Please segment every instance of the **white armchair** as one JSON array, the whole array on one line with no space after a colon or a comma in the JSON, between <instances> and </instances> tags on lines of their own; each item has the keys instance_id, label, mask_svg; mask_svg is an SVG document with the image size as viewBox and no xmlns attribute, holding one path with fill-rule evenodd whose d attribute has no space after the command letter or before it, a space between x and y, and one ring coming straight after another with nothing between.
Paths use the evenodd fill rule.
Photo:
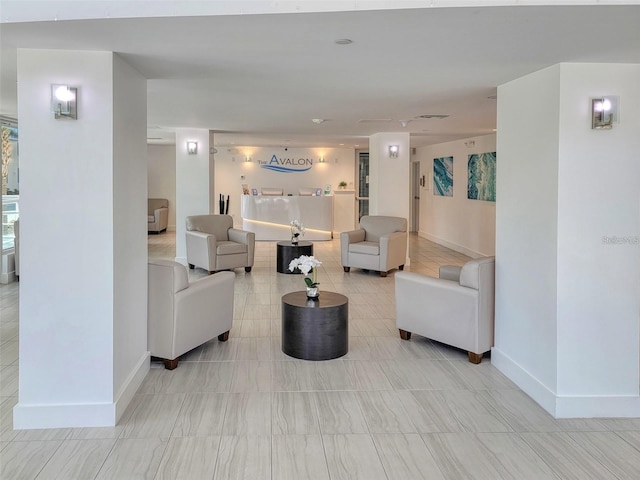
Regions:
<instances>
[{"instance_id":1,"label":"white armchair","mask_svg":"<svg viewBox=\"0 0 640 480\"><path fill-rule=\"evenodd\" d=\"M168 223L168 213L169 201L166 199L150 198L148 201L148 232L155 233L159 233L167 229Z\"/></svg>"},{"instance_id":2,"label":"white armchair","mask_svg":"<svg viewBox=\"0 0 640 480\"><path fill-rule=\"evenodd\" d=\"M246 272L250 272L254 262L255 240L255 233L233 228L233 218L229 215L197 215L186 217L186 240L187 260L191 269L197 266L206 270L210 273L217 271L244 267Z\"/></svg>"},{"instance_id":3,"label":"white armchair","mask_svg":"<svg viewBox=\"0 0 640 480\"><path fill-rule=\"evenodd\" d=\"M360 220L360 229L341 233L341 263L345 272L349 272L351 267L355 267L370 270L379 271L381 277L386 277L389 270L396 268L403 270L407 253L407 220L399 217L383 216L363 216Z\"/></svg>"},{"instance_id":4,"label":"white armchair","mask_svg":"<svg viewBox=\"0 0 640 480\"><path fill-rule=\"evenodd\" d=\"M167 369L172 370L177 367L180 356L217 336L220 341L227 341L232 324L233 316L235 274L231 272L222 272L189 283L187 269L181 264L171 260L149 260L148 267L148 348L152 356L162 358Z\"/></svg>"},{"instance_id":5,"label":"white armchair","mask_svg":"<svg viewBox=\"0 0 640 480\"><path fill-rule=\"evenodd\" d=\"M440 267L440 278L433 278L415 273L405 272L398 273L395 277L396 315L396 323L402 339L409 340L412 332L467 351L470 363L480 363L484 353L490 350L494 340L495 260L494 256L468 261L463 267L447 266Z\"/></svg>"}]
</instances>

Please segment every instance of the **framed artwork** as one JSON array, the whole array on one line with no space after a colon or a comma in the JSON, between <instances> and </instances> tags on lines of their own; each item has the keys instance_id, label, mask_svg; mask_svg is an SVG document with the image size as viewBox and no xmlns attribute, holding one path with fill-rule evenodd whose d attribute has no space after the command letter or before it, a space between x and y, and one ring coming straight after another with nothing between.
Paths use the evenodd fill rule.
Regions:
<instances>
[{"instance_id":1,"label":"framed artwork","mask_svg":"<svg viewBox=\"0 0 640 480\"><path fill-rule=\"evenodd\" d=\"M315 194L317 196L321 196L322 194L322 188L317 188Z\"/></svg>"},{"instance_id":2,"label":"framed artwork","mask_svg":"<svg viewBox=\"0 0 640 480\"><path fill-rule=\"evenodd\" d=\"M434 186L433 191L435 196L446 196L453 197L453 156L447 157L433 158L433 184Z\"/></svg>"},{"instance_id":3,"label":"framed artwork","mask_svg":"<svg viewBox=\"0 0 640 480\"><path fill-rule=\"evenodd\" d=\"M258 194L257 188L252 188L251 191L253 196L257 196Z\"/></svg>"},{"instance_id":4,"label":"framed artwork","mask_svg":"<svg viewBox=\"0 0 640 480\"><path fill-rule=\"evenodd\" d=\"M468 176L467 195L468 199L489 201L496 202L496 152L488 152L480 154L472 154L468 156Z\"/></svg>"}]
</instances>

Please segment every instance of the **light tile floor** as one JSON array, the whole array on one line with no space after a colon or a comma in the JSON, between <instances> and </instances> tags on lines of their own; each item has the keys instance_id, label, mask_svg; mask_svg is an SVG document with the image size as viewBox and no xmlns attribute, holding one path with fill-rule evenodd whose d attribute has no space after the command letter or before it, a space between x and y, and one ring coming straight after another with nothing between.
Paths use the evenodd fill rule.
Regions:
<instances>
[{"instance_id":1,"label":"light tile floor","mask_svg":"<svg viewBox=\"0 0 640 480\"><path fill-rule=\"evenodd\" d=\"M488 358L479 365L469 364L465 353L414 335L409 343L399 339L394 320L394 272L386 278L356 269L345 275L339 263L339 240L315 243L315 254L323 263L319 276L321 289L341 292L350 298L350 347L346 357L317 363L293 359L280 352L280 298L283 293L303 289L302 277L275 273L275 242L258 242L254 271L236 270L235 319L228 343L210 342L184 356L177 370L168 371L156 362L117 427L101 428L17 431L12 430L12 407L17 403L18 351L18 283L0 286L0 476L3 480L50 479L191 479L332 479L456 479L640 479L640 419L554 419L492 366ZM440 264L462 264L467 257L412 235L410 243L411 270L434 276ZM168 233L149 237L149 256L173 258L175 235ZM207 274L201 269L189 273L193 279Z\"/></svg>"}]
</instances>

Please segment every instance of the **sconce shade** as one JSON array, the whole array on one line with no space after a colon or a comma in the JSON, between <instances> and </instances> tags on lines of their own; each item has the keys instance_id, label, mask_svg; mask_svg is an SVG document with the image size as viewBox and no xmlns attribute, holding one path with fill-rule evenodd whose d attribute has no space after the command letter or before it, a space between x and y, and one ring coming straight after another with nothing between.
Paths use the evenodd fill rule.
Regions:
<instances>
[{"instance_id":1,"label":"sconce shade","mask_svg":"<svg viewBox=\"0 0 640 480\"><path fill-rule=\"evenodd\" d=\"M390 145L389 148L389 157L392 158L397 158L399 153L399 146L397 145Z\"/></svg>"},{"instance_id":2,"label":"sconce shade","mask_svg":"<svg viewBox=\"0 0 640 480\"><path fill-rule=\"evenodd\" d=\"M187 150L188 154L197 154L198 147L198 143L194 141L191 141L187 142Z\"/></svg>"},{"instance_id":3,"label":"sconce shade","mask_svg":"<svg viewBox=\"0 0 640 480\"><path fill-rule=\"evenodd\" d=\"M55 84L51 84L51 110L56 119L64 118L77 119L77 88L71 87L67 85Z\"/></svg>"}]
</instances>

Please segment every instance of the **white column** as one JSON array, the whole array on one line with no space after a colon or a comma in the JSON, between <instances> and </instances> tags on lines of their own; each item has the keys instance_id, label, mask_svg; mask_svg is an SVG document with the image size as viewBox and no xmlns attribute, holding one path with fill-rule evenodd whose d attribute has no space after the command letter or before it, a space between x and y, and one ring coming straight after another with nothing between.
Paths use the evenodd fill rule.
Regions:
<instances>
[{"instance_id":1,"label":"white column","mask_svg":"<svg viewBox=\"0 0 640 480\"><path fill-rule=\"evenodd\" d=\"M385 132L372 135L369 140L369 160L370 164L369 179L369 214L374 215L385 215L403 217L409 221L410 209L410 143L409 134L405 132ZM389 145L398 145L399 151L397 158L389 158Z\"/></svg>"},{"instance_id":2,"label":"white column","mask_svg":"<svg viewBox=\"0 0 640 480\"><path fill-rule=\"evenodd\" d=\"M18 100L20 124L21 200L20 357L19 401L14 410L14 427L18 429L102 426L114 426L148 371L149 358L146 346L146 296L147 290L146 217L146 80L115 54L108 52L92 52L18 49ZM50 107L50 86L53 82L78 87L78 120L55 119Z\"/></svg>"},{"instance_id":3,"label":"white column","mask_svg":"<svg viewBox=\"0 0 640 480\"><path fill-rule=\"evenodd\" d=\"M209 144L210 134L209 130L203 129L177 129L176 134L176 261L187 265L185 227L186 216L216 213L214 198L214 173L213 156L210 152ZM188 154L187 149L187 142L196 141L198 145L197 154Z\"/></svg>"},{"instance_id":4,"label":"white column","mask_svg":"<svg viewBox=\"0 0 640 480\"><path fill-rule=\"evenodd\" d=\"M496 225L496 328L492 362L556 417L577 417L640 416L639 353L640 267L638 263L640 228L640 164L637 159L640 119L640 65L588 64L560 64L498 87L498 151ZM605 95L620 96L621 120L610 130L591 130L590 99Z\"/></svg>"}]
</instances>

